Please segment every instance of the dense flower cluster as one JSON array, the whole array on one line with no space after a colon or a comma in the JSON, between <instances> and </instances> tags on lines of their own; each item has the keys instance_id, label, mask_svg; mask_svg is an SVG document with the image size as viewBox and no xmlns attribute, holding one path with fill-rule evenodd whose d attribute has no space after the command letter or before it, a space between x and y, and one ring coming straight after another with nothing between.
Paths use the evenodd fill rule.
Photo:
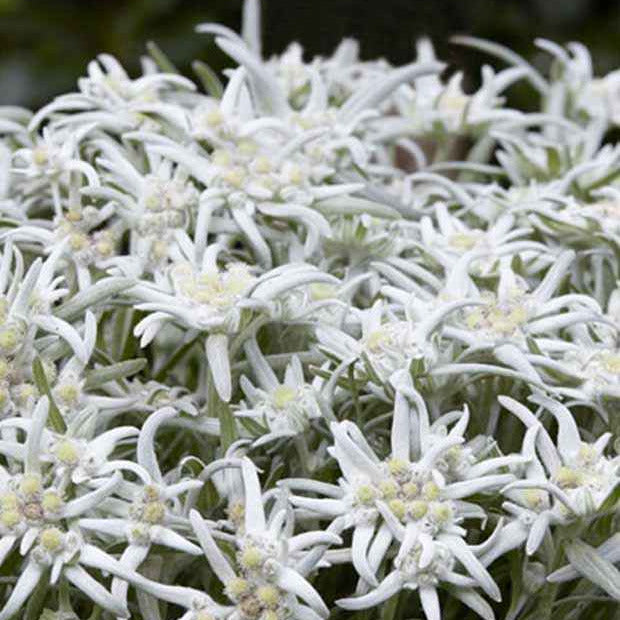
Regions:
<instances>
[{"instance_id":1,"label":"dense flower cluster","mask_svg":"<svg viewBox=\"0 0 620 620\"><path fill-rule=\"evenodd\" d=\"M75 92L57 98L35 114L8 106L0 112L0 619L134 618L138 620L320 620L328 617L437 620L470 617L577 619L593 605L602 620L620 597L618 506L620 474L620 147L612 142L620 121L620 76L594 77L588 52L581 45L535 42L551 59L545 75L503 46L462 36L454 42L490 53L504 68L483 67L479 89L463 91L463 77L437 60L429 41L419 41L415 61L404 67L360 59L356 42L346 39L331 56L305 60L298 44L267 60L261 56L258 1L245 2L243 36L215 23L198 26L232 59L224 86L206 63L194 63L199 85L181 75L155 46L136 79L105 53L90 63ZM507 92L516 81L531 89L541 105L532 113L510 108Z\"/></svg>"}]
</instances>

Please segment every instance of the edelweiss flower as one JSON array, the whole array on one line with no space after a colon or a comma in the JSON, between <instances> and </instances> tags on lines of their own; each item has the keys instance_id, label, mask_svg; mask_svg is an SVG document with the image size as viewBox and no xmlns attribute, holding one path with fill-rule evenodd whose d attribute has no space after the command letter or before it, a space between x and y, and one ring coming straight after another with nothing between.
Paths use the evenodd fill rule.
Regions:
<instances>
[{"instance_id":1,"label":"edelweiss flower","mask_svg":"<svg viewBox=\"0 0 620 620\"><path fill-rule=\"evenodd\" d=\"M485 564L492 562L498 555L527 541L526 550L530 555L536 552L550 527L565 525L581 517L595 514L619 483L618 468L618 457L612 459L604 456L603 452L611 436L608 432L593 443L586 443L581 439L577 425L570 411L563 405L546 397L535 395L529 399L548 410L558 423L558 437L555 443L534 415L524 406L508 397L499 396L500 403L523 422L528 429L529 440L523 443L530 461L526 467L526 478L509 483L502 491L511 500L503 506L517 518L506 529L484 560Z\"/></svg>"},{"instance_id":2,"label":"edelweiss flower","mask_svg":"<svg viewBox=\"0 0 620 620\"><path fill-rule=\"evenodd\" d=\"M235 413L239 418L249 418L265 423L270 431L253 442L253 446L257 447L281 438L294 437L308 429L310 421L321 417L322 413L319 401L320 397L315 387L305 382L303 369L298 357L293 356L285 371L284 382L280 382L260 351L255 340L250 340L245 345L246 356L261 388L254 387L244 375L240 376L240 385L252 408L242 408Z\"/></svg>"},{"instance_id":3,"label":"edelweiss flower","mask_svg":"<svg viewBox=\"0 0 620 620\"><path fill-rule=\"evenodd\" d=\"M417 417L411 412L404 395L397 393L391 435L392 451L386 459L379 460L359 429L351 422L332 423L334 445L330 452L337 460L344 477L335 485L297 479L283 482L287 487L328 495L327 499L315 499L292 495L291 500L294 505L318 516L336 519L340 528L354 528L351 551L352 562L361 577L370 584L377 585L375 573L394 536L401 538L406 535L411 546L419 539L426 545L439 535L462 537L465 532L457 524L464 518L485 518L485 513L476 506L459 500L474 494L499 488L514 477L510 474L493 474L489 473L520 459L505 457L475 463L473 455L468 465L466 453L460 447L469 417L468 411L462 412L456 424L445 436L440 434L440 420L432 427L423 401L417 392L410 391L416 403ZM459 472L458 476L450 476L449 463ZM413 443L411 439L414 428L417 435Z\"/></svg>"},{"instance_id":4,"label":"edelweiss flower","mask_svg":"<svg viewBox=\"0 0 620 620\"><path fill-rule=\"evenodd\" d=\"M194 589L150 583L140 583L141 588L164 600L170 601L187 609L184 620L202 620L209 617L231 619L240 616L265 620L282 620L288 617L312 620L328 616L329 612L318 593L291 564L291 559L307 548L317 544L339 542L338 537L326 532L304 533L297 537L290 537L285 533L290 530L286 510L275 504L275 511L268 521L265 515L258 477L250 460L244 458L241 465L245 494L244 519L244 532L235 540L237 570L233 569L229 561L218 547L208 526L197 511L190 512L190 519L208 562L224 586L224 592L233 604L225 607L216 603L208 596Z\"/></svg>"}]
</instances>

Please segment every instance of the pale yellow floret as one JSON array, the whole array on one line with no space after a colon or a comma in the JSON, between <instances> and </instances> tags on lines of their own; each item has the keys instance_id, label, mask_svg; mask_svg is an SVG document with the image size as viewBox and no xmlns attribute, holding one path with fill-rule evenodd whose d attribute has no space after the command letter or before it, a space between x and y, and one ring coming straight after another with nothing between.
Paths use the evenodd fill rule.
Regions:
<instances>
[{"instance_id":1,"label":"pale yellow floret","mask_svg":"<svg viewBox=\"0 0 620 620\"><path fill-rule=\"evenodd\" d=\"M422 497L428 501L432 501L438 499L440 494L440 490L437 484L433 481L428 481L423 485L422 490Z\"/></svg>"},{"instance_id":2,"label":"pale yellow floret","mask_svg":"<svg viewBox=\"0 0 620 620\"><path fill-rule=\"evenodd\" d=\"M295 399L297 395L297 391L289 386L285 385L280 385L274 389L272 393L272 399L274 406L278 409L283 409L288 405Z\"/></svg>"},{"instance_id":3,"label":"pale yellow floret","mask_svg":"<svg viewBox=\"0 0 620 620\"><path fill-rule=\"evenodd\" d=\"M251 570L259 568L261 565L263 560L263 556L261 552L257 547L253 546L247 546L241 553L239 562L243 568Z\"/></svg>"},{"instance_id":4,"label":"pale yellow floret","mask_svg":"<svg viewBox=\"0 0 620 620\"><path fill-rule=\"evenodd\" d=\"M46 551L51 552L57 551L62 547L63 541L63 533L58 528L50 527L42 530L39 536L39 541L41 545Z\"/></svg>"},{"instance_id":5,"label":"pale yellow floret","mask_svg":"<svg viewBox=\"0 0 620 620\"><path fill-rule=\"evenodd\" d=\"M42 485L41 480L39 476L35 474L27 474L22 477L19 486L19 490L23 495L30 496L38 494L42 489Z\"/></svg>"},{"instance_id":6,"label":"pale yellow floret","mask_svg":"<svg viewBox=\"0 0 620 620\"><path fill-rule=\"evenodd\" d=\"M424 501L420 500L415 500L408 503L408 511L412 518L417 520L423 518L427 514L428 508L428 503Z\"/></svg>"},{"instance_id":7,"label":"pale yellow floret","mask_svg":"<svg viewBox=\"0 0 620 620\"><path fill-rule=\"evenodd\" d=\"M54 513L59 511L62 507L64 502L58 493L52 490L44 492L42 500L41 505L44 511Z\"/></svg>"},{"instance_id":8,"label":"pale yellow floret","mask_svg":"<svg viewBox=\"0 0 620 620\"><path fill-rule=\"evenodd\" d=\"M405 502L399 499L393 499L388 502L388 506L393 514L400 520L404 518L407 512L407 508Z\"/></svg>"},{"instance_id":9,"label":"pale yellow floret","mask_svg":"<svg viewBox=\"0 0 620 620\"><path fill-rule=\"evenodd\" d=\"M279 591L275 586L269 585L265 585L260 587L256 590L256 595L258 599L265 607L272 608L277 607L280 600L280 595Z\"/></svg>"}]
</instances>

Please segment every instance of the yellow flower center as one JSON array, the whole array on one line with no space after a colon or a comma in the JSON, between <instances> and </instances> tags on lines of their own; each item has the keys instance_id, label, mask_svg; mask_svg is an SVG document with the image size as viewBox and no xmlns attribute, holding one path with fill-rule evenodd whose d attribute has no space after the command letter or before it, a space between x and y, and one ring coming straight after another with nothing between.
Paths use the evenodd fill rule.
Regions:
<instances>
[{"instance_id":1,"label":"yellow flower center","mask_svg":"<svg viewBox=\"0 0 620 620\"><path fill-rule=\"evenodd\" d=\"M555 475L556 481L559 487L564 488L575 488L579 486L581 482L581 476L579 472L575 470L568 467L562 466L557 470Z\"/></svg>"},{"instance_id":2,"label":"yellow flower center","mask_svg":"<svg viewBox=\"0 0 620 620\"><path fill-rule=\"evenodd\" d=\"M389 472L393 475L400 475L405 474L408 470L408 463L401 459L392 459L387 462Z\"/></svg>"},{"instance_id":3,"label":"yellow flower center","mask_svg":"<svg viewBox=\"0 0 620 620\"><path fill-rule=\"evenodd\" d=\"M19 499L16 494L12 493L7 493L0 496L0 509L4 510L8 510L17 509L19 506Z\"/></svg>"},{"instance_id":4,"label":"yellow flower center","mask_svg":"<svg viewBox=\"0 0 620 620\"><path fill-rule=\"evenodd\" d=\"M256 592L256 595L259 600L264 606L272 608L277 607L280 599L280 595L278 589L271 585L266 585L258 588Z\"/></svg>"},{"instance_id":5,"label":"yellow flower center","mask_svg":"<svg viewBox=\"0 0 620 620\"><path fill-rule=\"evenodd\" d=\"M372 352L377 352L390 338L388 333L384 329L380 328L373 331L367 336L366 341L366 348Z\"/></svg>"},{"instance_id":6,"label":"yellow flower center","mask_svg":"<svg viewBox=\"0 0 620 620\"><path fill-rule=\"evenodd\" d=\"M388 502L388 506L392 512L397 518L402 520L405 517L407 510L405 503L399 499L393 499Z\"/></svg>"},{"instance_id":7,"label":"yellow flower center","mask_svg":"<svg viewBox=\"0 0 620 620\"><path fill-rule=\"evenodd\" d=\"M402 487L402 489L407 498L414 498L418 496L420 492L419 485L414 482L406 482Z\"/></svg>"},{"instance_id":8,"label":"yellow flower center","mask_svg":"<svg viewBox=\"0 0 620 620\"><path fill-rule=\"evenodd\" d=\"M222 150L216 150L212 152L211 158L213 163L218 166L226 166L230 165L231 161L231 156L229 152Z\"/></svg>"},{"instance_id":9,"label":"yellow flower center","mask_svg":"<svg viewBox=\"0 0 620 620\"><path fill-rule=\"evenodd\" d=\"M280 385L275 388L272 394L272 398L274 406L279 409L283 409L290 403L294 400L297 395L297 391L289 386L285 385Z\"/></svg>"},{"instance_id":10,"label":"yellow flower center","mask_svg":"<svg viewBox=\"0 0 620 620\"><path fill-rule=\"evenodd\" d=\"M54 452L58 460L67 465L74 465L78 463L79 459L79 453L74 443L68 440L61 440L55 447Z\"/></svg>"},{"instance_id":11,"label":"yellow flower center","mask_svg":"<svg viewBox=\"0 0 620 620\"><path fill-rule=\"evenodd\" d=\"M63 505L63 501L59 495L54 491L46 491L43 496L42 500L41 505L44 511L53 513L57 512L61 509Z\"/></svg>"},{"instance_id":12,"label":"yellow flower center","mask_svg":"<svg viewBox=\"0 0 620 620\"><path fill-rule=\"evenodd\" d=\"M432 501L438 499L440 494L440 490L437 484L433 481L428 481L423 485L422 490L422 496L428 501Z\"/></svg>"},{"instance_id":13,"label":"yellow flower center","mask_svg":"<svg viewBox=\"0 0 620 620\"><path fill-rule=\"evenodd\" d=\"M442 503L437 504L431 504L431 515L434 521L440 524L443 524L447 522L452 518L453 514L452 508L448 504Z\"/></svg>"},{"instance_id":14,"label":"yellow flower center","mask_svg":"<svg viewBox=\"0 0 620 620\"><path fill-rule=\"evenodd\" d=\"M24 495L29 496L35 495L39 493L42 489L42 485L41 480L39 476L34 474L28 474L23 476L20 482L19 487L20 492Z\"/></svg>"},{"instance_id":15,"label":"yellow flower center","mask_svg":"<svg viewBox=\"0 0 620 620\"><path fill-rule=\"evenodd\" d=\"M143 510L142 517L145 522L152 524L156 524L162 522L164 518L165 514L165 506L160 502L150 502L145 505Z\"/></svg>"},{"instance_id":16,"label":"yellow flower center","mask_svg":"<svg viewBox=\"0 0 620 620\"><path fill-rule=\"evenodd\" d=\"M606 371L615 374L620 374L620 355L608 354L603 359L603 365Z\"/></svg>"},{"instance_id":17,"label":"yellow flower center","mask_svg":"<svg viewBox=\"0 0 620 620\"><path fill-rule=\"evenodd\" d=\"M19 331L15 328L6 328L0 331L0 349L10 352L18 346L20 342Z\"/></svg>"},{"instance_id":18,"label":"yellow flower center","mask_svg":"<svg viewBox=\"0 0 620 620\"><path fill-rule=\"evenodd\" d=\"M395 481L391 480L384 480L379 484L379 488L382 494L385 499L391 499L397 496L398 490L398 486Z\"/></svg>"},{"instance_id":19,"label":"yellow flower center","mask_svg":"<svg viewBox=\"0 0 620 620\"><path fill-rule=\"evenodd\" d=\"M246 580L241 578L235 577L229 581L226 585L226 589L230 596L234 599L239 598L244 595L248 593L250 586L249 582Z\"/></svg>"},{"instance_id":20,"label":"yellow flower center","mask_svg":"<svg viewBox=\"0 0 620 620\"><path fill-rule=\"evenodd\" d=\"M320 301L336 297L337 289L334 285L323 283L314 283L309 286L309 290L310 296L313 301Z\"/></svg>"},{"instance_id":21,"label":"yellow flower center","mask_svg":"<svg viewBox=\"0 0 620 620\"><path fill-rule=\"evenodd\" d=\"M43 166L47 164L48 160L48 155L47 148L43 146L38 146L33 149L32 156L33 162L38 166Z\"/></svg>"},{"instance_id":22,"label":"yellow flower center","mask_svg":"<svg viewBox=\"0 0 620 620\"><path fill-rule=\"evenodd\" d=\"M222 175L223 180L230 185L237 188L241 187L245 178L245 174L244 170L240 167L231 167L224 171Z\"/></svg>"},{"instance_id":23,"label":"yellow flower center","mask_svg":"<svg viewBox=\"0 0 620 620\"><path fill-rule=\"evenodd\" d=\"M256 569L261 565L263 557L261 551L257 548L253 546L248 546L242 551L240 559L240 563L243 568L250 569Z\"/></svg>"},{"instance_id":24,"label":"yellow flower center","mask_svg":"<svg viewBox=\"0 0 620 620\"><path fill-rule=\"evenodd\" d=\"M63 540L63 534L58 528L53 527L42 530L39 536L39 541L43 548L50 552L58 551L61 548Z\"/></svg>"},{"instance_id":25,"label":"yellow flower center","mask_svg":"<svg viewBox=\"0 0 620 620\"><path fill-rule=\"evenodd\" d=\"M408 503L408 509L409 513L413 519L420 519L425 516L428 510L428 506L427 502L420 500L416 500Z\"/></svg>"},{"instance_id":26,"label":"yellow flower center","mask_svg":"<svg viewBox=\"0 0 620 620\"><path fill-rule=\"evenodd\" d=\"M359 503L364 505L368 505L372 504L377 497L377 492L372 486L368 485L362 485L357 489L356 496Z\"/></svg>"},{"instance_id":27,"label":"yellow flower center","mask_svg":"<svg viewBox=\"0 0 620 620\"><path fill-rule=\"evenodd\" d=\"M263 156L258 156L254 161L254 169L257 173L261 174L265 174L270 172L272 168L271 162L267 157Z\"/></svg>"},{"instance_id":28,"label":"yellow flower center","mask_svg":"<svg viewBox=\"0 0 620 620\"><path fill-rule=\"evenodd\" d=\"M476 244L477 239L473 235L465 233L456 233L449 238L449 244L457 250L464 251L472 249Z\"/></svg>"},{"instance_id":29,"label":"yellow flower center","mask_svg":"<svg viewBox=\"0 0 620 620\"><path fill-rule=\"evenodd\" d=\"M533 509L539 509L544 507L545 503L546 495L542 490L536 489L525 489L523 493L525 504L529 507Z\"/></svg>"},{"instance_id":30,"label":"yellow flower center","mask_svg":"<svg viewBox=\"0 0 620 620\"><path fill-rule=\"evenodd\" d=\"M256 142L252 140L248 139L244 139L239 141L237 145L238 151L243 155L250 156L255 154L258 150L258 146Z\"/></svg>"},{"instance_id":31,"label":"yellow flower center","mask_svg":"<svg viewBox=\"0 0 620 620\"><path fill-rule=\"evenodd\" d=\"M224 117L219 109L214 108L208 111L205 115L205 120L208 125L214 127L222 123Z\"/></svg>"},{"instance_id":32,"label":"yellow flower center","mask_svg":"<svg viewBox=\"0 0 620 620\"><path fill-rule=\"evenodd\" d=\"M16 525L21 521L21 515L17 510L13 509L3 510L0 514L0 521L2 525L8 528L14 527Z\"/></svg>"}]
</instances>

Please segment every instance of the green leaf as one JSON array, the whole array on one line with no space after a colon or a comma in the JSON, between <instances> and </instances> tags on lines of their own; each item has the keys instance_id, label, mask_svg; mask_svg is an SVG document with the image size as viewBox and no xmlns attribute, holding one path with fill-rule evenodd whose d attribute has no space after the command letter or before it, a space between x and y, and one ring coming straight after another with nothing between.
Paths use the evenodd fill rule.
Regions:
<instances>
[{"instance_id":1,"label":"green leaf","mask_svg":"<svg viewBox=\"0 0 620 620\"><path fill-rule=\"evenodd\" d=\"M170 370L176 366L180 361L200 339L200 335L197 335L185 343L179 346L176 351L174 351L170 357L155 373L153 378L157 381L163 381Z\"/></svg>"},{"instance_id":2,"label":"green leaf","mask_svg":"<svg viewBox=\"0 0 620 620\"><path fill-rule=\"evenodd\" d=\"M620 601L620 573L611 562L601 557L595 549L580 540L575 540L565 545L565 552L570 563L581 575L604 590L611 596Z\"/></svg>"},{"instance_id":3,"label":"green leaf","mask_svg":"<svg viewBox=\"0 0 620 620\"><path fill-rule=\"evenodd\" d=\"M547 165L550 173L553 177L559 175L561 168L561 161L560 156L556 148L551 147L546 148L547 154Z\"/></svg>"},{"instance_id":4,"label":"green leaf","mask_svg":"<svg viewBox=\"0 0 620 620\"><path fill-rule=\"evenodd\" d=\"M399 600L400 598L399 593L391 597L382 605L381 620L394 620L398 606Z\"/></svg>"},{"instance_id":5,"label":"green leaf","mask_svg":"<svg viewBox=\"0 0 620 620\"><path fill-rule=\"evenodd\" d=\"M67 428L61 413L54 401L41 359L37 356L33 361L32 370L33 378L36 386L40 394L48 396L50 405L49 410L48 421L53 430L59 433L65 433Z\"/></svg>"},{"instance_id":6,"label":"green leaf","mask_svg":"<svg viewBox=\"0 0 620 620\"><path fill-rule=\"evenodd\" d=\"M396 210L384 204L362 198L346 195L323 199L317 202L312 206L319 211L329 215L337 214L341 215L350 216L366 214L376 217L390 219L397 219L401 216Z\"/></svg>"},{"instance_id":7,"label":"green leaf","mask_svg":"<svg viewBox=\"0 0 620 620\"><path fill-rule=\"evenodd\" d=\"M229 405L220 399L215 386L210 370L209 369L208 382L208 414L213 417L218 417L220 424L220 441L222 449L223 455L228 448L235 440L237 436L236 422Z\"/></svg>"},{"instance_id":8,"label":"green leaf","mask_svg":"<svg viewBox=\"0 0 620 620\"><path fill-rule=\"evenodd\" d=\"M511 591L510 605L507 613L507 617L515 617L518 610L523 589L524 556L522 552L517 551L510 554L510 593Z\"/></svg>"},{"instance_id":9,"label":"green leaf","mask_svg":"<svg viewBox=\"0 0 620 620\"><path fill-rule=\"evenodd\" d=\"M620 485L617 485L613 490L607 497L603 502L598 510L598 513L603 513L614 510L618 505L620 501Z\"/></svg>"},{"instance_id":10,"label":"green leaf","mask_svg":"<svg viewBox=\"0 0 620 620\"><path fill-rule=\"evenodd\" d=\"M121 277L109 277L101 280L89 288L78 293L73 297L58 307L55 312L56 316L64 320L70 320L77 317L87 309L102 301L106 300L122 291L125 291L135 283L133 279Z\"/></svg>"},{"instance_id":11,"label":"green leaf","mask_svg":"<svg viewBox=\"0 0 620 620\"><path fill-rule=\"evenodd\" d=\"M219 99L222 95L224 90L222 84L217 75L211 68L209 65L199 60L192 61L192 68L201 82L207 94Z\"/></svg>"},{"instance_id":12,"label":"green leaf","mask_svg":"<svg viewBox=\"0 0 620 620\"><path fill-rule=\"evenodd\" d=\"M154 41L150 41L145 45L149 54L163 72L179 74L178 70L168 57Z\"/></svg>"},{"instance_id":13,"label":"green leaf","mask_svg":"<svg viewBox=\"0 0 620 620\"><path fill-rule=\"evenodd\" d=\"M147 362L146 358L138 358L127 360L90 371L86 373L85 386L88 390L98 388L107 383L113 381L118 381L135 374L139 372L146 366Z\"/></svg>"}]
</instances>

